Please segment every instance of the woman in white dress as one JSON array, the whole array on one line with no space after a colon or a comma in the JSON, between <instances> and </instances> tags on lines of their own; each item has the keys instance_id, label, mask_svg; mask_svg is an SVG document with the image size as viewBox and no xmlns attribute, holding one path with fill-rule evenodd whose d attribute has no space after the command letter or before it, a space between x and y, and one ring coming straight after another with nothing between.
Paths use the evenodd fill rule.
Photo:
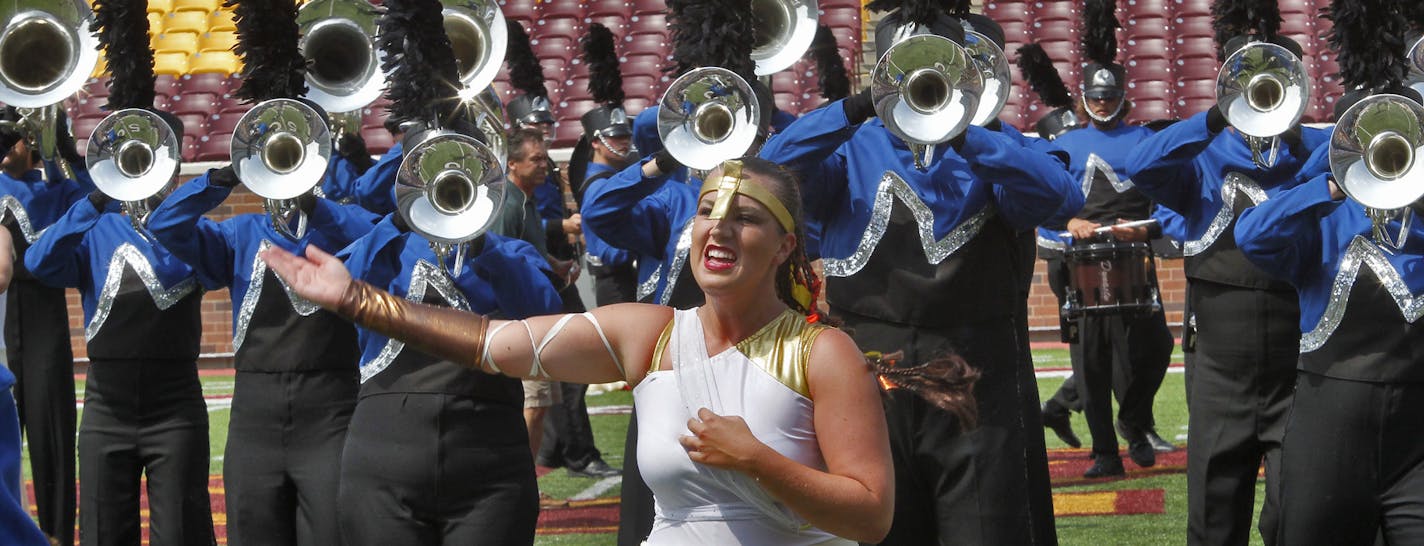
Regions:
<instances>
[{"instance_id":1,"label":"woman in white dress","mask_svg":"<svg viewBox=\"0 0 1424 546\"><path fill-rule=\"evenodd\" d=\"M274 249L263 257L299 294L360 324L428 351L491 373L585 383L627 380L640 407L638 455L643 474L656 495L657 519L647 544L836 544L879 541L889 529L894 495L888 436L874 373L848 335L812 321L814 279L802 250L799 223L801 202L793 176L772 162L749 158L724 163L704 183L692 235L691 267L707 298L704 306L686 311L641 303L601 307L589 313L504 321L411 303L352 280L338 260L314 247L302 258Z\"/></svg>"}]
</instances>

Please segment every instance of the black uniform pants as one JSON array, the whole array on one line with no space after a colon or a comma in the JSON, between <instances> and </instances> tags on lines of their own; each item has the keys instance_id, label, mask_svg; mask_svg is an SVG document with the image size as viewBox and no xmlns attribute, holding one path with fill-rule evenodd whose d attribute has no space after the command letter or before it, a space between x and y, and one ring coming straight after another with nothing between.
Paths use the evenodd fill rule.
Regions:
<instances>
[{"instance_id":1,"label":"black uniform pants","mask_svg":"<svg viewBox=\"0 0 1424 546\"><path fill-rule=\"evenodd\" d=\"M602 455L595 444L586 402L587 385L578 383L555 382L561 393L561 401L553 406L547 414L538 458L554 466L565 466L571 469L581 469L596 460L601 460Z\"/></svg>"},{"instance_id":2,"label":"black uniform pants","mask_svg":"<svg viewBox=\"0 0 1424 546\"><path fill-rule=\"evenodd\" d=\"M1258 530L1268 543L1274 543L1280 494L1280 450L1295 377L1299 338L1297 296L1292 292L1245 289L1191 279L1191 306L1196 316L1197 336L1189 394L1188 469L1188 544L1235 545L1248 543L1258 471L1265 460L1266 495Z\"/></svg>"},{"instance_id":3,"label":"black uniform pants","mask_svg":"<svg viewBox=\"0 0 1424 546\"><path fill-rule=\"evenodd\" d=\"M35 281L15 280L7 292L7 318L4 333L9 366L16 377L15 396L22 425L28 438L28 447L40 529L63 545L73 545L76 507L75 484L75 459L76 409L72 399L75 389L74 364L69 335L69 325L64 290L43 285Z\"/></svg>"},{"instance_id":4,"label":"black uniform pants","mask_svg":"<svg viewBox=\"0 0 1424 546\"><path fill-rule=\"evenodd\" d=\"M598 307L620 303L633 302L637 300L637 278L636 269L630 264L622 266L604 267L589 266L589 269L594 276L595 294L595 300Z\"/></svg>"},{"instance_id":5,"label":"black uniform pants","mask_svg":"<svg viewBox=\"0 0 1424 546\"><path fill-rule=\"evenodd\" d=\"M1381 530L1387 545L1424 544L1424 384L1395 384L1349 381L1300 371L1283 445L1279 544L1301 545L1370 544Z\"/></svg>"},{"instance_id":6,"label":"black uniform pants","mask_svg":"<svg viewBox=\"0 0 1424 546\"><path fill-rule=\"evenodd\" d=\"M1092 452L1099 454L1117 455L1118 451L1111 397L1115 391L1120 407L1116 418L1138 430L1148 430L1154 426L1152 404L1165 376L1174 343L1163 314L1159 311L1148 315L1125 314L1081 317L1078 321L1079 342L1069 347L1074 353L1074 376L1081 387L1080 393L1084 406L1084 412L1092 438Z\"/></svg>"},{"instance_id":7,"label":"black uniform pants","mask_svg":"<svg viewBox=\"0 0 1424 546\"><path fill-rule=\"evenodd\" d=\"M146 476L150 526L150 544L207 546L215 543L208 487L209 446L207 413L194 361L120 361L95 359L91 365L86 383L84 414L78 437L80 485L80 537L82 545L140 545L140 478Z\"/></svg>"},{"instance_id":8,"label":"black uniform pants","mask_svg":"<svg viewBox=\"0 0 1424 546\"><path fill-rule=\"evenodd\" d=\"M942 544L1013 544L1056 543L1049 480L1035 378L1027 355L1019 355L1016 322L1013 316L987 320L979 325L921 331L837 310L863 350L904 350L907 364L923 362L953 350L982 373L975 392L979 414L978 428L964 433L954 415L935 409L916 395L902 389L891 390L885 401L896 480L895 518L889 534L881 544L916 545L938 542Z\"/></svg>"},{"instance_id":9,"label":"black uniform pants","mask_svg":"<svg viewBox=\"0 0 1424 546\"><path fill-rule=\"evenodd\" d=\"M641 476L636 455L637 451L637 408L633 407L625 440L623 475L620 496L620 518L617 545L622 546L639 546L646 540L652 529L655 515L655 505L652 491Z\"/></svg>"},{"instance_id":10,"label":"black uniform pants","mask_svg":"<svg viewBox=\"0 0 1424 546\"><path fill-rule=\"evenodd\" d=\"M521 410L517 404L501 405L450 394L388 393L361 397L352 416L342 457L339 508L344 544L381 546L408 545L532 544L538 513L538 492Z\"/></svg>"},{"instance_id":11,"label":"black uniform pants","mask_svg":"<svg viewBox=\"0 0 1424 546\"><path fill-rule=\"evenodd\" d=\"M358 387L357 371L354 364L350 370L291 372L237 372L224 465L228 542L235 546L269 546L340 543L337 504L340 462L348 424L355 406Z\"/></svg>"}]
</instances>

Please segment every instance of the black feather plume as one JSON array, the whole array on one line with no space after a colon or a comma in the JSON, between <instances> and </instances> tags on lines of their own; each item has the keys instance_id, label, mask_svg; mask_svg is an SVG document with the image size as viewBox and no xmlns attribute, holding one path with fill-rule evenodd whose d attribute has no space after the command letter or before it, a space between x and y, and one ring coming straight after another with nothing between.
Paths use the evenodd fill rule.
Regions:
<instances>
[{"instance_id":1,"label":"black feather plume","mask_svg":"<svg viewBox=\"0 0 1424 546\"><path fill-rule=\"evenodd\" d=\"M1414 26L1415 30L1424 30L1424 2L1415 1L1413 2L1406 2L1403 7L1406 19L1410 24Z\"/></svg>"},{"instance_id":2,"label":"black feather plume","mask_svg":"<svg viewBox=\"0 0 1424 546\"><path fill-rule=\"evenodd\" d=\"M1267 40L1277 35L1282 19L1277 0L1214 0L1211 8L1215 38L1219 48L1224 47L1231 38L1239 35L1252 34L1263 40Z\"/></svg>"},{"instance_id":3,"label":"black feather plume","mask_svg":"<svg viewBox=\"0 0 1424 546\"><path fill-rule=\"evenodd\" d=\"M110 91L106 107L109 111L129 108L152 108L155 96L153 62L154 56L149 44L149 23L146 16L146 0L95 0L93 7L94 19L90 28L104 53L112 76L108 83Z\"/></svg>"},{"instance_id":4,"label":"black feather plume","mask_svg":"<svg viewBox=\"0 0 1424 546\"><path fill-rule=\"evenodd\" d=\"M1083 31L1081 35L1081 46L1083 54L1086 58L1101 65L1109 65L1115 63L1118 50L1116 31L1121 26L1116 16L1116 2L1112 0L1086 0L1083 17Z\"/></svg>"},{"instance_id":5,"label":"black feather plume","mask_svg":"<svg viewBox=\"0 0 1424 546\"><path fill-rule=\"evenodd\" d=\"M458 88L456 63L448 37L444 30L441 3L437 0L384 0L385 13L378 21L378 46L385 56L382 66L389 83L387 96L391 101L390 116L398 122L417 121L436 123L449 119L455 107Z\"/></svg>"},{"instance_id":6,"label":"black feather plume","mask_svg":"<svg viewBox=\"0 0 1424 546\"><path fill-rule=\"evenodd\" d=\"M1051 108L1062 108L1072 106L1072 98L1052 60L1038 42L1020 47L1017 64L1023 77L1045 105Z\"/></svg>"},{"instance_id":7,"label":"black feather plume","mask_svg":"<svg viewBox=\"0 0 1424 546\"><path fill-rule=\"evenodd\" d=\"M588 28L587 34L581 38L582 60L587 65L589 74L588 90L594 101L607 106L621 106L624 99L623 82L620 69L620 63L615 48L615 37L607 27L598 23L593 23Z\"/></svg>"},{"instance_id":8,"label":"black feather plume","mask_svg":"<svg viewBox=\"0 0 1424 546\"><path fill-rule=\"evenodd\" d=\"M675 64L670 69L676 76L698 67L720 67L736 73L749 81L755 80L755 64L751 58L755 33L755 29L750 0L667 0L667 19Z\"/></svg>"},{"instance_id":9,"label":"black feather plume","mask_svg":"<svg viewBox=\"0 0 1424 546\"><path fill-rule=\"evenodd\" d=\"M304 76L306 62L299 49L300 31L296 22L297 8L294 0L228 0L224 6L234 10L237 40L234 50L243 60L243 83L234 95L248 102L256 102L276 98L297 98L307 93Z\"/></svg>"},{"instance_id":10,"label":"black feather plume","mask_svg":"<svg viewBox=\"0 0 1424 546\"><path fill-rule=\"evenodd\" d=\"M971 2L969 0L874 0L866 5L865 9L876 12L899 10L902 23L911 23L927 26L938 19L940 15L948 13L956 15L968 14Z\"/></svg>"},{"instance_id":11,"label":"black feather plume","mask_svg":"<svg viewBox=\"0 0 1424 546\"><path fill-rule=\"evenodd\" d=\"M829 27L823 24L818 27L810 51L816 63L819 82L820 93L823 98L833 101L850 96L850 81L834 35Z\"/></svg>"},{"instance_id":12,"label":"black feather plume","mask_svg":"<svg viewBox=\"0 0 1424 546\"><path fill-rule=\"evenodd\" d=\"M509 70L511 86L532 97L547 97L548 93L545 84L545 79L539 61L532 48L530 38L521 23L512 19L506 20L508 41L505 60Z\"/></svg>"},{"instance_id":13,"label":"black feather plume","mask_svg":"<svg viewBox=\"0 0 1424 546\"><path fill-rule=\"evenodd\" d=\"M1407 23L1395 0L1334 0L1328 17L1334 22L1327 38L1337 53L1337 61L1346 91L1360 87L1374 90L1399 86L1406 76L1408 65L1405 56L1407 49L1405 37Z\"/></svg>"}]
</instances>

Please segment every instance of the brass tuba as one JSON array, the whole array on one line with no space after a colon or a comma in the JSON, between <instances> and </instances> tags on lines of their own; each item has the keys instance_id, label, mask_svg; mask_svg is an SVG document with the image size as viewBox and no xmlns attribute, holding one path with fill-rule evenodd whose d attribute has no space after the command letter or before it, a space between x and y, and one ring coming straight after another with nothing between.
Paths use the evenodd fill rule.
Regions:
<instances>
[{"instance_id":1,"label":"brass tuba","mask_svg":"<svg viewBox=\"0 0 1424 546\"><path fill-rule=\"evenodd\" d=\"M0 85L0 102L16 107L22 116L16 127L46 161L56 158L57 128L60 103L80 89L93 71L98 61L97 39L88 32L94 17L89 5L83 0L16 1L0 9Z\"/></svg>"},{"instance_id":2,"label":"brass tuba","mask_svg":"<svg viewBox=\"0 0 1424 546\"><path fill-rule=\"evenodd\" d=\"M264 199L264 206L276 230L291 239L300 239L306 232L307 216L298 208L294 199L310 191L320 183L325 175L332 151L331 135L322 114L308 105L294 99L272 99L258 104L242 116L234 131L231 146L231 159L234 172L253 193Z\"/></svg>"},{"instance_id":3,"label":"brass tuba","mask_svg":"<svg viewBox=\"0 0 1424 546\"><path fill-rule=\"evenodd\" d=\"M659 102L657 125L659 135L666 149L682 164L697 170L711 170L726 160L742 156L750 152L759 137L761 116L765 115L750 84L733 72L719 67L705 67L692 70L673 81Z\"/></svg>"},{"instance_id":4,"label":"brass tuba","mask_svg":"<svg viewBox=\"0 0 1424 546\"><path fill-rule=\"evenodd\" d=\"M1424 150L1424 106L1408 98L1391 94L1377 94L1361 100L1342 114L1332 133L1329 150L1331 171L1341 190L1368 210L1374 225L1375 241L1399 249L1404 245L1411 216L1409 206L1424 197L1424 166L1417 162ZM1404 226L1397 237L1389 237L1385 230L1387 221L1398 218Z\"/></svg>"},{"instance_id":5,"label":"brass tuba","mask_svg":"<svg viewBox=\"0 0 1424 546\"><path fill-rule=\"evenodd\" d=\"M1007 102L1012 86L1012 75L1006 54L996 43L986 36L976 31L965 29L965 49L980 71L983 87L983 91L971 123L978 126L983 126L995 120Z\"/></svg>"},{"instance_id":6,"label":"brass tuba","mask_svg":"<svg viewBox=\"0 0 1424 546\"><path fill-rule=\"evenodd\" d=\"M504 60L507 43L507 26L496 0L443 0L443 25L450 42L457 64L457 76L463 90L462 97L470 99L491 85L497 76Z\"/></svg>"},{"instance_id":7,"label":"brass tuba","mask_svg":"<svg viewBox=\"0 0 1424 546\"><path fill-rule=\"evenodd\" d=\"M930 34L918 34L902 39L887 50L871 74L871 93L876 112L888 131L905 141L914 153L916 168L928 169L935 145L952 139L964 131L974 117L983 93L983 81L981 72L964 48L941 36Z\"/></svg>"},{"instance_id":8,"label":"brass tuba","mask_svg":"<svg viewBox=\"0 0 1424 546\"><path fill-rule=\"evenodd\" d=\"M1279 149L1279 139L1275 138L1298 123L1309 102L1310 90L1309 79L1302 61L1285 48L1272 43L1256 41L1248 43L1227 58L1217 78L1217 93L1218 107L1232 127L1246 137L1253 153L1253 159L1257 165L1267 168L1274 166Z\"/></svg>"},{"instance_id":9,"label":"brass tuba","mask_svg":"<svg viewBox=\"0 0 1424 546\"><path fill-rule=\"evenodd\" d=\"M484 137L484 142L496 158L502 170L506 167L508 147L504 124L506 117L504 106L500 100L498 93L491 85L472 99L466 107L475 126Z\"/></svg>"},{"instance_id":10,"label":"brass tuba","mask_svg":"<svg viewBox=\"0 0 1424 546\"><path fill-rule=\"evenodd\" d=\"M338 140L343 134L360 131L360 110L379 98L385 88L385 77L381 67L381 53L375 44L377 9L365 0L312 0L300 8L296 19L302 34L300 47L308 65L305 75L309 90L306 97L326 110L333 131Z\"/></svg>"},{"instance_id":11,"label":"brass tuba","mask_svg":"<svg viewBox=\"0 0 1424 546\"><path fill-rule=\"evenodd\" d=\"M768 76L790 67L801 59L814 40L817 29L818 5L817 0L752 0L751 4L755 25L754 49L751 57L756 64L755 75Z\"/></svg>"},{"instance_id":12,"label":"brass tuba","mask_svg":"<svg viewBox=\"0 0 1424 546\"><path fill-rule=\"evenodd\" d=\"M90 137L85 158L86 164L96 186L107 196L121 202L135 229L142 232L149 213L147 199L165 190L178 172L181 162L181 145L175 132L165 120L152 111L141 109L124 109L112 113L100 121Z\"/></svg>"},{"instance_id":13,"label":"brass tuba","mask_svg":"<svg viewBox=\"0 0 1424 546\"><path fill-rule=\"evenodd\" d=\"M455 132L437 129L426 132L417 144L408 149L397 172L395 191L397 209L411 229L427 239L440 260L443 269L458 277L465 261L466 243L476 238L492 226L498 215L508 184L496 184L505 178L500 163L489 147L472 137Z\"/></svg>"}]
</instances>

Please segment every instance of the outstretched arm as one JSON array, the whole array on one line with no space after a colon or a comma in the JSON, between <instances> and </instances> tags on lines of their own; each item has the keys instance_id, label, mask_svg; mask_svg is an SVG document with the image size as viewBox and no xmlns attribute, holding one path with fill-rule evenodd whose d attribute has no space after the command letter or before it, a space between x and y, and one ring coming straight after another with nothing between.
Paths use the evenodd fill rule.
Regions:
<instances>
[{"instance_id":1,"label":"outstretched arm","mask_svg":"<svg viewBox=\"0 0 1424 546\"><path fill-rule=\"evenodd\" d=\"M600 383L622 380L635 384L645 375L661 328L671 317L672 309L662 306L635 304L611 305L583 315L551 315L516 321L490 321L486 317L452 309L409 302L363 282L354 281L340 260L310 244L303 259L274 246L261 255L268 265L301 296L368 329L402 341L416 349L469 367L520 378L544 378L581 383Z\"/></svg>"},{"instance_id":2,"label":"outstretched arm","mask_svg":"<svg viewBox=\"0 0 1424 546\"><path fill-rule=\"evenodd\" d=\"M813 427L828 470L823 471L800 464L755 439L741 417L721 417L704 408L699 411L699 419L689 420L689 430L695 435L680 440L694 462L736 470L755 478L761 487L812 525L836 535L868 543L880 542L889 530L893 515L894 487L888 434L877 384L861 353L849 336L835 329L820 333L812 348L808 372L809 385L814 403Z\"/></svg>"}]
</instances>

